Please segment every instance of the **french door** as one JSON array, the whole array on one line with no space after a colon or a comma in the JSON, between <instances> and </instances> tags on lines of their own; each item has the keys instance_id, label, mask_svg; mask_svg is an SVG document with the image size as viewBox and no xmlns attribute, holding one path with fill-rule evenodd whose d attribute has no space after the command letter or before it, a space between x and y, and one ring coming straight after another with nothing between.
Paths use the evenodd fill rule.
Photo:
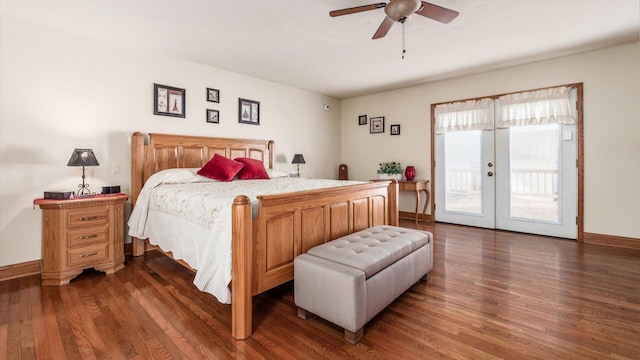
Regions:
<instances>
[{"instance_id":1,"label":"french door","mask_svg":"<svg viewBox=\"0 0 640 360\"><path fill-rule=\"evenodd\" d=\"M436 206L435 213L437 221L488 228L495 228L495 190L496 192L494 157L494 131L473 130L448 133L436 136L436 164L435 169L436 181L435 200Z\"/></svg>"},{"instance_id":2,"label":"french door","mask_svg":"<svg viewBox=\"0 0 640 360\"><path fill-rule=\"evenodd\" d=\"M577 152L576 125L551 124L547 125L514 126L506 128L451 132L435 135L435 217L436 221L575 239L577 238ZM500 103L496 101L491 110L493 124L495 115L500 113ZM575 92L571 92L571 100L575 103Z\"/></svg>"}]
</instances>

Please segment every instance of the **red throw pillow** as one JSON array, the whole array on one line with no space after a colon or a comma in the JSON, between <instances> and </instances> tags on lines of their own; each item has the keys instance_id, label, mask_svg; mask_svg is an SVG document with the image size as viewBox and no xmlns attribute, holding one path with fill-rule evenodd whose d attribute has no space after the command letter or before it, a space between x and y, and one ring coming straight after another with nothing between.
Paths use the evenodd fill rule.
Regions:
<instances>
[{"instance_id":1,"label":"red throw pillow","mask_svg":"<svg viewBox=\"0 0 640 360\"><path fill-rule=\"evenodd\" d=\"M240 171L238 175L238 179L270 179L262 161L250 158L237 158L233 160L240 162L244 164L244 168Z\"/></svg>"},{"instance_id":2,"label":"red throw pillow","mask_svg":"<svg viewBox=\"0 0 640 360\"><path fill-rule=\"evenodd\" d=\"M231 181L245 165L241 163L217 154L215 154L213 158L198 171L197 174L220 181Z\"/></svg>"}]
</instances>

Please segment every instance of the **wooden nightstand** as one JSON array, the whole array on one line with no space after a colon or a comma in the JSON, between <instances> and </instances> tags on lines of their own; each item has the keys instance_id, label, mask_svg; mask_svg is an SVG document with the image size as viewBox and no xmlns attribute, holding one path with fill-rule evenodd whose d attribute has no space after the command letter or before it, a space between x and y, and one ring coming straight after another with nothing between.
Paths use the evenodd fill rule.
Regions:
<instances>
[{"instance_id":1,"label":"wooden nightstand","mask_svg":"<svg viewBox=\"0 0 640 360\"><path fill-rule=\"evenodd\" d=\"M124 203L129 197L125 194L114 194L67 200L59 200L37 199L33 202L43 210L42 234L42 260L41 269L42 285L54 286L67 284L85 269L92 268L110 274L124 268Z\"/></svg>"}]
</instances>

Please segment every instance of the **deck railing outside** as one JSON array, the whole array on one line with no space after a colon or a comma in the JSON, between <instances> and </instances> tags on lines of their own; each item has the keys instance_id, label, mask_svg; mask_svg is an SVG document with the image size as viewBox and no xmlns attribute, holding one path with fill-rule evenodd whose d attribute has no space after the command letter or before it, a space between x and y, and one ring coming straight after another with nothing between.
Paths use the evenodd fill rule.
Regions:
<instances>
[{"instance_id":1,"label":"deck railing outside","mask_svg":"<svg viewBox=\"0 0 640 360\"><path fill-rule=\"evenodd\" d=\"M523 169L511 170L511 191L509 209L510 216L516 218L539 220L553 222L558 222L558 170ZM476 214L482 214L482 178L483 174L480 170L468 169L448 169L446 176L447 193L445 209L449 211Z\"/></svg>"},{"instance_id":2,"label":"deck railing outside","mask_svg":"<svg viewBox=\"0 0 640 360\"><path fill-rule=\"evenodd\" d=\"M522 169L517 170L511 170L511 192L512 196L519 196L549 198L557 199L557 190L558 170ZM482 179L482 172L479 170L461 169L448 169L446 175L447 191L451 193L468 194L476 194L481 193Z\"/></svg>"}]
</instances>

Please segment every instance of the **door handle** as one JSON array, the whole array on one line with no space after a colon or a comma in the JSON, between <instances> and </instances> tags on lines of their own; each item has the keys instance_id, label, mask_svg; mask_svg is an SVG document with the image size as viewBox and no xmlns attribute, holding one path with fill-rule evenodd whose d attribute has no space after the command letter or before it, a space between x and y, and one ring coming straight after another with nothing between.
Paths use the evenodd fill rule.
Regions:
<instances>
[{"instance_id":1,"label":"door handle","mask_svg":"<svg viewBox=\"0 0 640 360\"><path fill-rule=\"evenodd\" d=\"M489 172L486 174L490 177L493 176L493 172Z\"/></svg>"}]
</instances>

